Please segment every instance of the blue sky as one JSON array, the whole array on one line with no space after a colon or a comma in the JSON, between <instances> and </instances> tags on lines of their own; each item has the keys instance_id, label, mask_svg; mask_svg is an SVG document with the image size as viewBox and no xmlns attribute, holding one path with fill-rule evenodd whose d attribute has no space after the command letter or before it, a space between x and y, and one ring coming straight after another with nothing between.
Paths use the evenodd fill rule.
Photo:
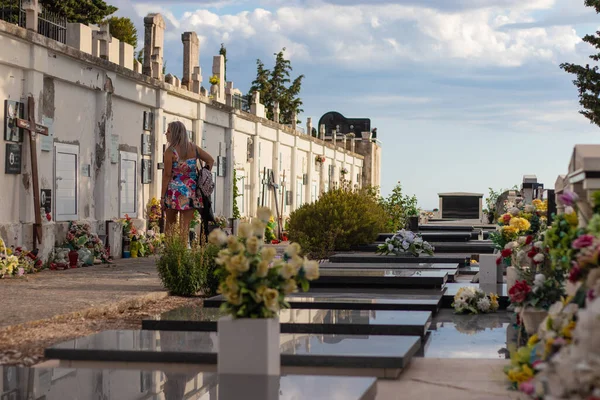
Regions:
<instances>
[{"instance_id":1,"label":"blue sky","mask_svg":"<svg viewBox=\"0 0 600 400\"><path fill-rule=\"evenodd\" d=\"M301 95L304 102L302 120L311 115L316 122L325 112L336 110L349 117L369 117L383 142L382 191L386 195L399 180L408 194L416 194L423 208L437 207L437 192L460 191L487 193L489 186L497 189L519 184L524 174L534 174L548 187L552 187L557 176L566 172L573 146L579 143L600 143L600 130L580 115L576 89L571 82L573 78L558 68L561 62L592 63L587 57L593 50L580 38L599 29L600 17L579 0L199 0L191 1L111 0L121 10L116 14L133 18L141 34L143 30L142 17L150 12L162 12L167 21L166 48L167 71L181 77L182 53L181 32L194 30L201 38L201 63L205 87L211 71L212 56L217 54L222 42L228 49L228 78L245 93L255 75L257 57L270 67L275 52L286 46L295 74L307 75Z\"/></svg>"}]
</instances>

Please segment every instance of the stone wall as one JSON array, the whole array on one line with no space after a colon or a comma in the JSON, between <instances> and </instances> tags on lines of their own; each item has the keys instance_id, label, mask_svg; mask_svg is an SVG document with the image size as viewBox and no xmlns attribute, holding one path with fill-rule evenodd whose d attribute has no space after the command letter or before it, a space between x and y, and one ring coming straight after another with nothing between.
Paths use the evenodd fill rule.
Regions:
<instances>
[{"instance_id":1,"label":"stone wall","mask_svg":"<svg viewBox=\"0 0 600 400\"><path fill-rule=\"evenodd\" d=\"M254 216L263 190L262 175L265 167L272 170L279 185L285 176L289 196L279 191L277 197L280 205L284 196L290 198L283 210L286 216L302 203L312 201L332 183L339 182L341 167L350 170L350 176L365 176L365 161L365 156L264 119L264 108L257 98L252 107L254 114L246 113L226 105L228 96L235 92L231 82L211 98L200 86L200 69L194 59L198 53L193 47L196 42L187 35L183 39L192 63L186 76L190 91L173 78L168 84L158 71L162 71L160 35L154 36L152 61L148 67L151 77L138 72L117 55L132 53L120 44L121 53L109 49L115 40L92 29L92 44L88 45L89 31L84 26L70 25L70 47L0 20L0 98L24 102L32 95L36 102L36 120L49 127L51 138L37 138L40 189L52 190L52 222L45 221L42 254L48 254L55 242L63 242L69 220L87 220L98 232L106 232L106 222L122 218L131 181L135 187L130 214L139 228L144 226L146 205L150 199L161 195L161 168L167 123L181 120L192 133L194 141L217 159L223 157L224 175L216 177L215 214L231 217L233 206L233 168L243 180L239 186L242 192L242 216ZM33 199L28 139L22 142L22 174L0 174L0 234L10 244L32 246L32 225L35 219ZM61 148L72 149L76 164L76 209L73 218L60 218L57 213L56 192L58 187L57 154ZM142 160L150 160L152 182L142 183ZM142 156L142 134L152 143L150 153ZM159 15L146 19L146 25L153 29L160 26ZM127 175L126 162L136 166L130 182L121 175ZM273 192L265 194L265 204L274 207ZM5 161L5 144L12 142L2 140L0 160ZM331 178L326 174L329 164L338 166ZM327 159L323 165L315 163L316 155L324 155ZM3 111L0 115L0 126L5 127L6 117Z\"/></svg>"}]
</instances>

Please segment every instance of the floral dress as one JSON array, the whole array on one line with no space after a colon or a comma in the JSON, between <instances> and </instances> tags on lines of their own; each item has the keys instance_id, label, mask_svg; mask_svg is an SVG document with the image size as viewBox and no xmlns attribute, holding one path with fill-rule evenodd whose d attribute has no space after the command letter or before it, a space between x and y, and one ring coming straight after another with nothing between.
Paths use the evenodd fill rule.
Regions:
<instances>
[{"instance_id":1,"label":"floral dress","mask_svg":"<svg viewBox=\"0 0 600 400\"><path fill-rule=\"evenodd\" d=\"M165 204L166 208L181 211L200 208L202 207L202 199L196 197L196 182L198 177L197 164L196 158L191 158L184 161L180 161L179 156L176 150L172 149L174 155L174 159L172 169L172 176L167 188L165 199Z\"/></svg>"}]
</instances>

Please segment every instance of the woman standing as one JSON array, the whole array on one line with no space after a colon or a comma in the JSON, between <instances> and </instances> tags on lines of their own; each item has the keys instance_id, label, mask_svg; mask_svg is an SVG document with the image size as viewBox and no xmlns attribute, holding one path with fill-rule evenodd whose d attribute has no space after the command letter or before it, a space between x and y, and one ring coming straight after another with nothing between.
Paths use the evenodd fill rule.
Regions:
<instances>
[{"instance_id":1,"label":"woman standing","mask_svg":"<svg viewBox=\"0 0 600 400\"><path fill-rule=\"evenodd\" d=\"M214 159L209 154L193 143L189 141L185 126L181 121L170 122L166 133L168 145L164 155L164 167L162 183L163 197L162 201L166 211L166 233L170 231L180 216L181 235L187 240L190 224L194 216L194 210L202 207L202 199L196 197L196 190L198 174L197 163L198 158L205 163L204 169L212 170Z\"/></svg>"}]
</instances>

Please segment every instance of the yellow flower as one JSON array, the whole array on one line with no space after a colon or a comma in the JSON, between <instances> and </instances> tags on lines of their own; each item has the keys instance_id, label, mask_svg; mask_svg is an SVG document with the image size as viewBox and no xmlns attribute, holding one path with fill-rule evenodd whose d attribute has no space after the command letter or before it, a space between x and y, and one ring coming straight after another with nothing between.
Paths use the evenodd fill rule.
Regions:
<instances>
[{"instance_id":1,"label":"yellow flower","mask_svg":"<svg viewBox=\"0 0 600 400\"><path fill-rule=\"evenodd\" d=\"M297 284L295 280L293 279L289 279L291 280L286 281L283 286L283 290L284 294L288 295L289 294L297 291Z\"/></svg>"},{"instance_id":2,"label":"yellow flower","mask_svg":"<svg viewBox=\"0 0 600 400\"><path fill-rule=\"evenodd\" d=\"M235 265L235 270L241 272L245 272L249 270L250 266L249 260L242 254L239 254L231 258L230 263Z\"/></svg>"},{"instance_id":3,"label":"yellow flower","mask_svg":"<svg viewBox=\"0 0 600 400\"><path fill-rule=\"evenodd\" d=\"M269 269L269 262L268 262L264 260L258 264L256 273L257 277L262 278L266 277L268 273Z\"/></svg>"},{"instance_id":4,"label":"yellow flower","mask_svg":"<svg viewBox=\"0 0 600 400\"><path fill-rule=\"evenodd\" d=\"M539 338L537 334L533 334L529 339L527 343L528 346L532 346L538 343L539 342Z\"/></svg>"},{"instance_id":5,"label":"yellow flower","mask_svg":"<svg viewBox=\"0 0 600 400\"><path fill-rule=\"evenodd\" d=\"M254 235L253 234L253 228L251 224L247 223L241 223L238 228L238 235L243 238L249 238Z\"/></svg>"},{"instance_id":6,"label":"yellow flower","mask_svg":"<svg viewBox=\"0 0 600 400\"><path fill-rule=\"evenodd\" d=\"M239 292L230 292L222 294L227 302L235 306L241 305L242 303L242 297Z\"/></svg>"},{"instance_id":7,"label":"yellow flower","mask_svg":"<svg viewBox=\"0 0 600 400\"><path fill-rule=\"evenodd\" d=\"M208 239L209 243L210 243L217 246L223 246L227 241L227 234L220 229L215 229L209 234Z\"/></svg>"},{"instance_id":8,"label":"yellow flower","mask_svg":"<svg viewBox=\"0 0 600 400\"><path fill-rule=\"evenodd\" d=\"M234 236L229 236L227 240L228 247L229 249L232 253L236 253L240 252L244 250L244 246L243 244L239 242L238 238Z\"/></svg>"},{"instance_id":9,"label":"yellow flower","mask_svg":"<svg viewBox=\"0 0 600 400\"><path fill-rule=\"evenodd\" d=\"M570 321L569 324L562 329L561 334L565 339L572 339L572 333L576 326L576 322L574 321Z\"/></svg>"},{"instance_id":10,"label":"yellow flower","mask_svg":"<svg viewBox=\"0 0 600 400\"><path fill-rule=\"evenodd\" d=\"M267 308L268 309L274 312L280 311L279 310L279 303L278 301L279 293L276 289L269 288L264 291L263 298L264 303Z\"/></svg>"},{"instance_id":11,"label":"yellow flower","mask_svg":"<svg viewBox=\"0 0 600 400\"><path fill-rule=\"evenodd\" d=\"M287 247L285 251L286 253L289 257L293 257L298 254L301 250L300 245L297 243L292 243Z\"/></svg>"},{"instance_id":12,"label":"yellow flower","mask_svg":"<svg viewBox=\"0 0 600 400\"><path fill-rule=\"evenodd\" d=\"M266 227L266 224L260 220L257 219L252 222L252 226L254 235L257 236L261 238L264 236L264 232Z\"/></svg>"},{"instance_id":13,"label":"yellow flower","mask_svg":"<svg viewBox=\"0 0 600 400\"><path fill-rule=\"evenodd\" d=\"M518 231L519 230L515 227L511 226L503 226L501 229L502 234L504 238L508 239L512 238L517 235Z\"/></svg>"},{"instance_id":14,"label":"yellow flower","mask_svg":"<svg viewBox=\"0 0 600 400\"><path fill-rule=\"evenodd\" d=\"M525 382L529 381L534 375L533 371L528 365L524 364L520 368L518 367L512 369L508 371L508 377L511 382L515 382L519 384Z\"/></svg>"},{"instance_id":15,"label":"yellow flower","mask_svg":"<svg viewBox=\"0 0 600 400\"><path fill-rule=\"evenodd\" d=\"M229 262L230 258L230 255L229 250L225 249L221 250L220 250L215 261L217 265L225 265Z\"/></svg>"},{"instance_id":16,"label":"yellow flower","mask_svg":"<svg viewBox=\"0 0 600 400\"><path fill-rule=\"evenodd\" d=\"M508 218L509 221L512 217L513 216L509 213L505 213L498 218L498 222L500 223L504 223Z\"/></svg>"},{"instance_id":17,"label":"yellow flower","mask_svg":"<svg viewBox=\"0 0 600 400\"><path fill-rule=\"evenodd\" d=\"M254 236L247 239L246 244L247 251L252 255L256 255L258 252L260 244L259 239Z\"/></svg>"},{"instance_id":18,"label":"yellow flower","mask_svg":"<svg viewBox=\"0 0 600 400\"><path fill-rule=\"evenodd\" d=\"M276 249L272 247L263 247L261 251L262 260L266 261L270 263L274 258L277 253Z\"/></svg>"},{"instance_id":19,"label":"yellow flower","mask_svg":"<svg viewBox=\"0 0 600 400\"><path fill-rule=\"evenodd\" d=\"M529 230L531 226L530 222L525 219L526 218L514 217L516 218L512 218L510 222L510 226L515 228L519 231L525 232L525 231Z\"/></svg>"},{"instance_id":20,"label":"yellow flower","mask_svg":"<svg viewBox=\"0 0 600 400\"><path fill-rule=\"evenodd\" d=\"M570 225L574 227L577 227L579 223L578 217L576 213L577 212L571 212L573 213L565 214L565 219L569 224Z\"/></svg>"},{"instance_id":21,"label":"yellow flower","mask_svg":"<svg viewBox=\"0 0 600 400\"><path fill-rule=\"evenodd\" d=\"M546 342L544 347L546 356L549 355L552 349L553 343L554 345L554 340L553 338L549 338Z\"/></svg>"},{"instance_id":22,"label":"yellow flower","mask_svg":"<svg viewBox=\"0 0 600 400\"><path fill-rule=\"evenodd\" d=\"M239 290L239 285L238 285L236 277L232 275L229 275L226 279L225 281L228 291L233 292L238 292Z\"/></svg>"},{"instance_id":23,"label":"yellow flower","mask_svg":"<svg viewBox=\"0 0 600 400\"><path fill-rule=\"evenodd\" d=\"M297 275L297 270L295 266L291 263L287 263L283 265L283 266L280 270L280 276L287 280Z\"/></svg>"},{"instance_id":24,"label":"yellow flower","mask_svg":"<svg viewBox=\"0 0 600 400\"><path fill-rule=\"evenodd\" d=\"M319 266L318 262L305 260L304 265L304 267L306 279L310 281L315 280L319 278Z\"/></svg>"},{"instance_id":25,"label":"yellow flower","mask_svg":"<svg viewBox=\"0 0 600 400\"><path fill-rule=\"evenodd\" d=\"M299 270L302 265L303 265L304 261L299 255L295 255L291 257L291 258L288 262L288 264L292 265L296 270Z\"/></svg>"}]
</instances>

